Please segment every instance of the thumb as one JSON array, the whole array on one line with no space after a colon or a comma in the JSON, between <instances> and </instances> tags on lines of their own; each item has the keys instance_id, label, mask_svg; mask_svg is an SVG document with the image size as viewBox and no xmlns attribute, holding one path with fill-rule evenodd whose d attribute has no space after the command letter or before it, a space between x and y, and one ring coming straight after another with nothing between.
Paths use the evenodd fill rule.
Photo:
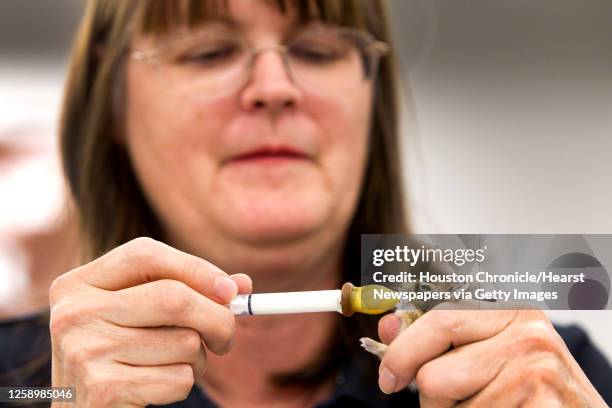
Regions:
<instances>
[{"instance_id":1,"label":"thumb","mask_svg":"<svg viewBox=\"0 0 612 408\"><path fill-rule=\"evenodd\" d=\"M382 317L379 322L378 327L378 333L380 338L383 343L388 344L399 334L400 328L400 320L398 316L394 313L390 313Z\"/></svg>"}]
</instances>

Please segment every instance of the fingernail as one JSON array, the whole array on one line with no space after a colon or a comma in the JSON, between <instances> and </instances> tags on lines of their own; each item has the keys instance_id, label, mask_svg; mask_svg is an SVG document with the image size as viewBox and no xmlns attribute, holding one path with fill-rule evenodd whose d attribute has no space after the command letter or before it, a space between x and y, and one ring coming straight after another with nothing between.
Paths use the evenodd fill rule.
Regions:
<instances>
[{"instance_id":1,"label":"fingernail","mask_svg":"<svg viewBox=\"0 0 612 408\"><path fill-rule=\"evenodd\" d=\"M249 281L252 286L252 281L249 275L242 273L237 273L229 276L231 279L236 278L244 280Z\"/></svg>"},{"instance_id":2,"label":"fingernail","mask_svg":"<svg viewBox=\"0 0 612 408\"><path fill-rule=\"evenodd\" d=\"M382 392L389 394L395 391L396 383L396 377L385 367L380 371L379 378L379 386Z\"/></svg>"},{"instance_id":3,"label":"fingernail","mask_svg":"<svg viewBox=\"0 0 612 408\"><path fill-rule=\"evenodd\" d=\"M215 281L213 288L214 293L219 299L228 303L236 296L238 291L237 284L231 279L227 277L223 276L218 276Z\"/></svg>"}]
</instances>

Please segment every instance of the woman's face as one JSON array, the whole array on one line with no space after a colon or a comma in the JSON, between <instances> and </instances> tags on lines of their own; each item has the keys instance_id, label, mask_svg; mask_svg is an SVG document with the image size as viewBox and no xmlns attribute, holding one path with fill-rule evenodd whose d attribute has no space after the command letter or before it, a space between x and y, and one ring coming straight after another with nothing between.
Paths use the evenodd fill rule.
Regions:
<instances>
[{"instance_id":1,"label":"woman's face","mask_svg":"<svg viewBox=\"0 0 612 408\"><path fill-rule=\"evenodd\" d=\"M323 92L296 84L288 74L279 53L263 52L256 58L249 81L234 92L212 96L197 86L173 87L161 79L154 65L131 60L127 64L127 130L125 141L142 188L173 244L223 264L223 257L258 256L273 248L298 248L311 251L327 251L340 245L354 212L361 186L367 150L372 91L372 81L362 80L345 93ZM241 33L255 48L282 44L289 32L296 29L291 11L286 16L263 1L230 1L228 20L214 23L224 31ZM158 44L150 38L135 38L132 49L149 49ZM277 250L275 259L289 259Z\"/></svg>"}]
</instances>

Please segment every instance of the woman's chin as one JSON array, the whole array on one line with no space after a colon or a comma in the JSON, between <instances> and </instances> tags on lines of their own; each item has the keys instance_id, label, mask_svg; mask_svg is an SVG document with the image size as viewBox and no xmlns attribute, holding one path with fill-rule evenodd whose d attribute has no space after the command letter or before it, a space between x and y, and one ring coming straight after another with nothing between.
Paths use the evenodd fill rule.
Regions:
<instances>
[{"instance_id":1,"label":"woman's chin","mask_svg":"<svg viewBox=\"0 0 612 408\"><path fill-rule=\"evenodd\" d=\"M239 241L257 246L292 244L316 235L325 227L330 217L330 209L320 203L308 203L289 200L273 203L263 201L247 203L243 202L233 206L227 206L219 210L225 212L220 220L220 227L235 239Z\"/></svg>"}]
</instances>

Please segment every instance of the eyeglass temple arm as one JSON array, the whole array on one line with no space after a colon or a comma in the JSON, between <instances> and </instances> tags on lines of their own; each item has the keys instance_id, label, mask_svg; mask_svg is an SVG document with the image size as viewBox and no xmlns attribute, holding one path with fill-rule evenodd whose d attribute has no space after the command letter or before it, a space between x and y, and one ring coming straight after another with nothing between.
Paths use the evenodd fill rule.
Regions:
<instances>
[{"instance_id":1,"label":"eyeglass temple arm","mask_svg":"<svg viewBox=\"0 0 612 408\"><path fill-rule=\"evenodd\" d=\"M371 51L373 51L381 55L385 55L390 51L390 47L387 43L380 41L375 41L369 44L368 43L367 49Z\"/></svg>"}]
</instances>

